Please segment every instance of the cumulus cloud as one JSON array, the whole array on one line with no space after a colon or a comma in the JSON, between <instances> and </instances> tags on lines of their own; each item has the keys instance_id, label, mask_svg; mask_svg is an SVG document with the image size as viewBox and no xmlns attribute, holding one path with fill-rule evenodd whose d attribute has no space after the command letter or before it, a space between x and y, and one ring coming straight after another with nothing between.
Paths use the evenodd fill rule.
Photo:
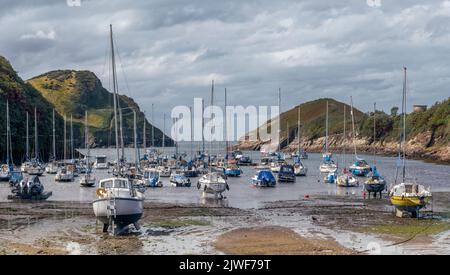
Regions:
<instances>
[{"instance_id":1,"label":"cumulus cloud","mask_svg":"<svg viewBox=\"0 0 450 275\"><path fill-rule=\"evenodd\" d=\"M278 87L282 89L282 109L286 110L301 102L322 97L334 97L345 102L353 95L355 106L368 112L375 101L380 108L387 110L401 102L402 66L409 67L409 103L431 104L448 96L450 68L446 57L450 51L450 1L437 0L423 1L414 0L376 1L377 5L370 5L364 0L334 1L308 0L302 1L288 0L272 1L266 0L230 1L186 0L135 0L131 1L111 0L81 0L81 7L69 7L65 0L21 1L1 0L0 23L3 31L0 37L1 55L7 56L24 79L55 69L87 69L95 72L107 88L109 82L108 39L110 22L114 27L116 44L119 51L118 68L120 91L134 98L149 115L152 102L156 108L155 113L157 125L162 125L163 112L169 114L174 105L193 105L193 97L209 97L211 80L215 78L218 104L223 104L223 90L227 86L230 104L249 105L276 105Z\"/></svg>"}]
</instances>

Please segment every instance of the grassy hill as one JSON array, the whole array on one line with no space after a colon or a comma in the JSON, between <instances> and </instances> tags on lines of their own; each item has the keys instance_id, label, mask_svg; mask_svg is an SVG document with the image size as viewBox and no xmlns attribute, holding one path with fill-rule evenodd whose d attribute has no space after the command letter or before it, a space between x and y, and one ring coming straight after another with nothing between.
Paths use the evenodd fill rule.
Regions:
<instances>
[{"instance_id":1,"label":"grassy hill","mask_svg":"<svg viewBox=\"0 0 450 275\"><path fill-rule=\"evenodd\" d=\"M298 108L300 108L301 120L301 133L302 137L306 137L311 140L316 139L325 135L326 117L326 105L328 101L329 115L329 133L330 135L342 133L344 122L344 105L346 109L347 129L349 132L351 128L351 123L350 106L344 103L339 102L333 99L328 98L324 98L304 103L285 112L280 115L282 148L287 145L287 138L289 134L289 141L292 142L297 135L298 126ZM366 115L360 111L354 108L355 121L357 124L364 119ZM268 127L270 128L271 122L269 121L262 127ZM254 134L256 130L250 133Z\"/></svg>"},{"instance_id":2,"label":"grassy hill","mask_svg":"<svg viewBox=\"0 0 450 275\"><path fill-rule=\"evenodd\" d=\"M88 110L88 124L98 146L108 146L114 143L113 94L107 91L102 85L100 80L92 72L86 71L60 70L46 73L33 78L27 81L31 85L40 92L45 99L52 104L60 115L68 118L72 115L78 134L81 135L82 129L84 122L84 112ZM123 95L119 95L119 102L122 109L124 134L125 144L133 144L133 109L137 114L138 136L141 141L145 116L133 99ZM155 141L156 145L160 145L162 141L162 133L160 129L155 128ZM145 119L147 130L147 141L150 142L151 138L151 124ZM166 140L167 144L172 144L171 139L166 136Z\"/></svg>"}]
</instances>

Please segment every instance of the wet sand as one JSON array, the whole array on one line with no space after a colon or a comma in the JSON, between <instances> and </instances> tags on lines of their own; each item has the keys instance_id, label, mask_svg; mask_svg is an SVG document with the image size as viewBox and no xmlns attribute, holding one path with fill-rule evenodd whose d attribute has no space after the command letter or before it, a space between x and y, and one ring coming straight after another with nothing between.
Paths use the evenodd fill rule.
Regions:
<instances>
[{"instance_id":1,"label":"wet sand","mask_svg":"<svg viewBox=\"0 0 450 275\"><path fill-rule=\"evenodd\" d=\"M299 235L299 234L288 228L276 226L266 226L262 227L241 228L226 233L222 235L215 241L214 246L219 250L227 254L242 255L333 255L337 254L344 255L357 253L357 252L339 245L336 241L306 238Z\"/></svg>"},{"instance_id":2,"label":"wet sand","mask_svg":"<svg viewBox=\"0 0 450 275\"><path fill-rule=\"evenodd\" d=\"M132 231L127 235L116 237L101 232L101 226L97 225L90 203L78 202L50 202L26 203L10 202L0 203L0 254L177 254L379 254L450 254L450 225L448 220L450 211L449 193L435 193L433 216L418 219L398 218L394 216L386 198L366 200L351 195L338 197L322 196L313 196L304 199L270 202L259 208L241 209L211 204L206 205L145 202L144 215L140 222L142 226L141 232Z\"/></svg>"}]
</instances>

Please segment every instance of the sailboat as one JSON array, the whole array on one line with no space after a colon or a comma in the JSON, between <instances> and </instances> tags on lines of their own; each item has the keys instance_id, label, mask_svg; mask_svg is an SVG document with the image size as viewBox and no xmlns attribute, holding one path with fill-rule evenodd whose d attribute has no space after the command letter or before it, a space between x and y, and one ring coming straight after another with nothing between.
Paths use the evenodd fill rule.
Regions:
<instances>
[{"instance_id":1,"label":"sailboat","mask_svg":"<svg viewBox=\"0 0 450 275\"><path fill-rule=\"evenodd\" d=\"M418 184L406 178L406 106L406 99L407 69L405 66L404 71L403 93L402 108L403 117L402 122L402 131L399 146L399 152L398 156L399 160L402 160L402 179L401 183L397 184L397 178L394 186L389 190L389 195L391 202L397 210L397 214L402 214L403 211L411 213L411 217L417 217L420 209L424 208L432 199L432 194L429 188L425 188L424 185Z\"/></svg>"},{"instance_id":2,"label":"sailboat","mask_svg":"<svg viewBox=\"0 0 450 275\"><path fill-rule=\"evenodd\" d=\"M343 152L342 156L344 165L343 173L341 175L337 176L336 181L337 186L342 187L354 187L359 186L359 182L353 174L346 168L345 169L346 157L346 147L344 142L343 143ZM346 107L344 104L344 121L343 138L343 142L346 138ZM329 174L328 179L332 178Z\"/></svg>"},{"instance_id":3,"label":"sailboat","mask_svg":"<svg viewBox=\"0 0 450 275\"><path fill-rule=\"evenodd\" d=\"M87 149L87 153L85 158L86 162L86 172L80 179L80 185L83 187L90 187L94 186L96 182L96 177L92 174L92 170L90 166L90 149L88 137L88 124L87 122L88 114L86 110L85 115L85 148Z\"/></svg>"},{"instance_id":4,"label":"sailboat","mask_svg":"<svg viewBox=\"0 0 450 275\"><path fill-rule=\"evenodd\" d=\"M53 127L52 132L52 155L50 159L50 161L45 168L46 173L49 174L56 174L58 171L58 165L56 161L56 146L55 127L55 109L53 109L52 119L53 117L52 123Z\"/></svg>"},{"instance_id":5,"label":"sailboat","mask_svg":"<svg viewBox=\"0 0 450 275\"><path fill-rule=\"evenodd\" d=\"M64 140L63 145L64 149L64 156L63 165L59 167L57 172L55 176L55 181L58 182L72 182L74 179L74 175L73 170L69 168L73 166L67 162L67 146L66 133L67 127L66 122L66 118L64 115Z\"/></svg>"},{"instance_id":6,"label":"sailboat","mask_svg":"<svg viewBox=\"0 0 450 275\"><path fill-rule=\"evenodd\" d=\"M281 129L280 127L278 130L278 137L277 152L273 154L275 157L275 161L271 162L270 165L270 169L273 173L277 173L281 171L280 170L281 166L286 164L285 157L284 153L281 152ZM281 88L279 88L278 93L278 107L280 111L280 117L279 115L280 125L281 128Z\"/></svg>"},{"instance_id":7,"label":"sailboat","mask_svg":"<svg viewBox=\"0 0 450 275\"><path fill-rule=\"evenodd\" d=\"M332 173L337 171L338 167L335 163L332 158L332 154L329 152L328 143L328 134L329 124L328 119L329 113L329 109L328 100L326 103L326 128L325 147L325 151L323 155L323 158L322 163L319 168L320 172L323 173Z\"/></svg>"},{"instance_id":8,"label":"sailboat","mask_svg":"<svg viewBox=\"0 0 450 275\"><path fill-rule=\"evenodd\" d=\"M6 136L7 142L6 140L7 147L6 154L7 152L6 164L3 164L0 169L0 181L9 181L11 174L13 171L14 166L12 162L12 151L11 144L12 146L11 139L10 123L9 112L9 103L7 100L6 105L6 111L7 115L6 118L7 127L7 132Z\"/></svg>"},{"instance_id":9,"label":"sailboat","mask_svg":"<svg viewBox=\"0 0 450 275\"><path fill-rule=\"evenodd\" d=\"M373 118L374 122L373 127L373 165L371 174L369 178L364 184L365 189L369 194L369 199L372 192L373 194L374 192L374 197L378 192L380 195L380 199L382 196L382 191L385 190L386 186L386 181L380 174L376 166L376 148L375 144L376 138L376 103L374 103L374 109Z\"/></svg>"},{"instance_id":10,"label":"sailboat","mask_svg":"<svg viewBox=\"0 0 450 275\"><path fill-rule=\"evenodd\" d=\"M27 173L28 169L31 165L30 154L29 133L29 114L27 111L26 116L26 153L24 162L22 164L20 169L22 173Z\"/></svg>"},{"instance_id":11,"label":"sailboat","mask_svg":"<svg viewBox=\"0 0 450 275\"><path fill-rule=\"evenodd\" d=\"M136 229L140 229L138 222L141 218L143 213L143 208L144 194L135 188L130 180L120 175L121 167L120 144L118 130L118 118L117 109L118 93L115 58L113 35L112 25L110 25L111 58L113 78L113 91L115 133L116 151L117 156L116 167L119 174L113 177L100 180L96 193L96 198L92 203L95 216L99 221L103 223L103 232L107 232L111 224L114 234L119 234L125 231L131 223Z\"/></svg>"},{"instance_id":12,"label":"sailboat","mask_svg":"<svg viewBox=\"0 0 450 275\"><path fill-rule=\"evenodd\" d=\"M226 176L234 177L238 177L242 175L242 171L238 165L239 160L241 159L243 155L240 151L235 151L234 154L230 154L228 138L228 132L227 109L227 90L225 87L225 116L224 114L225 120L225 132L226 146L225 155L226 165L224 168L224 172ZM234 155L234 157L231 156Z\"/></svg>"},{"instance_id":13,"label":"sailboat","mask_svg":"<svg viewBox=\"0 0 450 275\"><path fill-rule=\"evenodd\" d=\"M350 171L354 176L365 177L368 175L371 170L370 166L365 159L362 158L357 155L356 145L355 141L356 137L355 125L353 109L353 104L352 97L350 97L351 103L351 111L353 138L353 142L355 161L349 168Z\"/></svg>"},{"instance_id":14,"label":"sailboat","mask_svg":"<svg viewBox=\"0 0 450 275\"><path fill-rule=\"evenodd\" d=\"M298 132L298 142L297 146L298 154L295 158L294 161L294 171L296 176L306 176L308 169L303 163L302 161L301 154L301 141L300 137L301 129L301 109L299 105L298 110L298 126L297 124Z\"/></svg>"},{"instance_id":15,"label":"sailboat","mask_svg":"<svg viewBox=\"0 0 450 275\"><path fill-rule=\"evenodd\" d=\"M39 156L39 146L38 139L37 118L37 111L35 106L34 114L35 118L34 116L35 122L34 120L35 140L35 157L32 161L30 166L27 169L27 173L30 175L38 176L42 176L45 170L42 163L41 162Z\"/></svg>"},{"instance_id":16,"label":"sailboat","mask_svg":"<svg viewBox=\"0 0 450 275\"><path fill-rule=\"evenodd\" d=\"M223 193L227 190L229 190L229 186L223 174L219 172L211 170L211 165L209 165L209 169L208 173L204 175L200 178L198 182L197 187L202 192L202 196L206 196L206 194L211 194L215 197L223 198ZM212 81L211 98L211 106L213 106L214 98L214 80ZM210 158L211 149L208 157Z\"/></svg>"}]
</instances>

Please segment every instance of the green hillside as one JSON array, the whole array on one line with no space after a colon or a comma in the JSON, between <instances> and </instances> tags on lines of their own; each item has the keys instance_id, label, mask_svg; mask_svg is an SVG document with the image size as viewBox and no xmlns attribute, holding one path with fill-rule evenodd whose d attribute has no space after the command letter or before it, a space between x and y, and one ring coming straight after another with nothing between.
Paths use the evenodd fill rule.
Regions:
<instances>
[{"instance_id":1,"label":"green hillside","mask_svg":"<svg viewBox=\"0 0 450 275\"><path fill-rule=\"evenodd\" d=\"M95 142L97 146L108 146L114 143L113 96L113 94L107 91L102 85L100 80L92 72L86 71L61 70L46 73L28 80L28 83L38 90L46 100L52 104L60 115L68 118L72 115L78 134L81 135L82 129L84 122L84 112L88 110L88 124L95 137ZM125 144L133 144L133 109L137 114L138 136L141 141L145 116L133 99L120 94L120 105L122 112ZM160 145L162 141L162 133L159 129L155 128L155 141L156 145ZM147 141L151 141L151 124L146 120L147 131ZM168 145L173 143L170 138L166 136L166 141Z\"/></svg>"},{"instance_id":2,"label":"green hillside","mask_svg":"<svg viewBox=\"0 0 450 275\"><path fill-rule=\"evenodd\" d=\"M48 126L52 125L52 105L35 89L30 85L24 82L17 74L7 59L0 56L0 134L0 150L1 162L5 161L6 153L6 101L9 100L12 138L12 144L14 155L14 161L16 164L21 162L25 156L26 118L26 112L30 113L30 140L31 150L34 151L34 133L33 129L34 117L34 108L37 107L39 149L40 153L43 158L47 158L51 147L51 138L52 128ZM63 119L58 115L56 118L57 131L56 133L58 137L62 137ZM62 152L62 143L58 143L57 151Z\"/></svg>"}]
</instances>

